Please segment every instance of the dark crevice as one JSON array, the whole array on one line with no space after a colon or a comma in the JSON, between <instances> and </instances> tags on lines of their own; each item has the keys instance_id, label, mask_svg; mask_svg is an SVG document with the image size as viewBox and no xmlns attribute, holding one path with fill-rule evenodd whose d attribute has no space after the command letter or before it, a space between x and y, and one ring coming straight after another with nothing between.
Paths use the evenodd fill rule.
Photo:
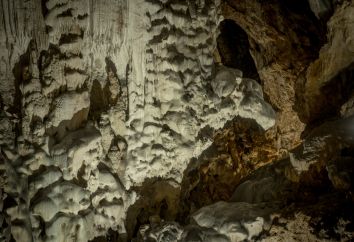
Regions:
<instances>
[{"instance_id":1,"label":"dark crevice","mask_svg":"<svg viewBox=\"0 0 354 242\"><path fill-rule=\"evenodd\" d=\"M60 45L76 42L79 40L83 39L84 33L84 32L82 29L80 35L76 34L69 33L67 34L62 34L59 40L59 45Z\"/></svg>"},{"instance_id":2,"label":"dark crevice","mask_svg":"<svg viewBox=\"0 0 354 242\"><path fill-rule=\"evenodd\" d=\"M54 44L49 44L49 46L48 50L43 50L40 52L39 59L38 64L37 62L39 73L39 77L42 85L44 86L46 85L44 81L44 71L50 66L54 59L54 56L60 55L60 51L57 46L53 45Z\"/></svg>"},{"instance_id":3,"label":"dark crevice","mask_svg":"<svg viewBox=\"0 0 354 242\"><path fill-rule=\"evenodd\" d=\"M72 10L74 9L70 8L65 11L57 15L57 18L64 17L73 17Z\"/></svg>"},{"instance_id":4,"label":"dark crevice","mask_svg":"<svg viewBox=\"0 0 354 242\"><path fill-rule=\"evenodd\" d=\"M50 171L57 171L61 172L61 170L57 167L53 165L54 166L48 166L40 165L38 169L33 172L29 177L28 175L28 182L31 183L35 181L36 181L37 178L44 173Z\"/></svg>"},{"instance_id":5,"label":"dark crevice","mask_svg":"<svg viewBox=\"0 0 354 242\"><path fill-rule=\"evenodd\" d=\"M89 118L93 120L99 121L101 114L102 113L107 111L109 107L109 99L110 95L104 87L103 89L99 81L95 80L93 80L92 86L90 94L90 103Z\"/></svg>"},{"instance_id":6,"label":"dark crevice","mask_svg":"<svg viewBox=\"0 0 354 242\"><path fill-rule=\"evenodd\" d=\"M299 112L301 114L300 117L307 125L305 130L302 135L304 137L314 128L329 120L331 120L340 117L340 111L342 106L354 93L354 65L349 66L349 67L342 71L320 88L320 93L316 99L316 103L312 104L310 107L309 113ZM299 102L298 106L293 107L296 109L300 109L304 106Z\"/></svg>"},{"instance_id":7,"label":"dark crevice","mask_svg":"<svg viewBox=\"0 0 354 242\"><path fill-rule=\"evenodd\" d=\"M170 30L166 27L163 27L161 30L160 34L153 36L153 37L150 41L149 39L149 44L151 45L155 45L162 42L162 41L167 39L171 31L172 31L174 30Z\"/></svg>"},{"instance_id":8,"label":"dark crevice","mask_svg":"<svg viewBox=\"0 0 354 242\"><path fill-rule=\"evenodd\" d=\"M46 197L49 192L56 186L64 182L64 180L65 179L61 178L59 179L53 183L49 185L38 190L37 192L32 198L29 203L29 208L32 209L33 209L34 206L39 203L42 199Z\"/></svg>"},{"instance_id":9,"label":"dark crevice","mask_svg":"<svg viewBox=\"0 0 354 242\"><path fill-rule=\"evenodd\" d=\"M310 41L300 41L301 48L307 51L307 54L313 55L312 58L318 58L318 54L320 49L326 41L326 22L324 23L318 20L310 8L308 0L280 0L279 3L280 9L284 15L285 21L287 21L289 26L292 26L293 30L296 34L296 38L303 39L301 38L306 38ZM288 15L291 18L287 18ZM271 6L269 4L269 9Z\"/></svg>"},{"instance_id":10,"label":"dark crevice","mask_svg":"<svg viewBox=\"0 0 354 242\"><path fill-rule=\"evenodd\" d=\"M32 74L29 70L29 68L25 68L30 66L30 55L31 51L36 51L36 44L34 40L31 40L28 46L26 53L25 53L19 57L19 61L15 64L13 69L12 70L14 77L14 84L15 88L14 101L13 106L10 107L7 111L14 114L19 118L20 122L16 123L15 129L16 141L18 136L19 137L22 132L22 101L23 95L20 89L20 86L27 82L32 78Z\"/></svg>"},{"instance_id":11,"label":"dark crevice","mask_svg":"<svg viewBox=\"0 0 354 242\"><path fill-rule=\"evenodd\" d=\"M73 74L77 72L78 73L84 75L86 75L86 72L85 71L80 69L74 68L67 66L65 66L64 69L64 73L67 74Z\"/></svg>"},{"instance_id":12,"label":"dark crevice","mask_svg":"<svg viewBox=\"0 0 354 242\"><path fill-rule=\"evenodd\" d=\"M106 235L102 236L95 237L95 238L89 241L90 242L115 242L122 241L121 238L121 237L118 232L110 228L106 233Z\"/></svg>"},{"instance_id":13,"label":"dark crevice","mask_svg":"<svg viewBox=\"0 0 354 242\"><path fill-rule=\"evenodd\" d=\"M49 11L47 7L46 8L46 4L47 0L41 0L41 8L43 17L47 16L47 15Z\"/></svg>"},{"instance_id":14,"label":"dark crevice","mask_svg":"<svg viewBox=\"0 0 354 242\"><path fill-rule=\"evenodd\" d=\"M162 221L171 221L175 220L177 212L178 207L179 189L170 184L169 180L164 180L157 178L153 179L146 179L142 185L138 187L132 189L142 196L128 209L127 216L125 221L125 225L127 232L128 241L131 241L132 238L136 238L140 227L146 224L156 224Z\"/></svg>"},{"instance_id":15,"label":"dark crevice","mask_svg":"<svg viewBox=\"0 0 354 242\"><path fill-rule=\"evenodd\" d=\"M82 15L78 15L77 17L79 20L83 20L87 18L88 18L88 14L86 13Z\"/></svg>"},{"instance_id":16,"label":"dark crevice","mask_svg":"<svg viewBox=\"0 0 354 242\"><path fill-rule=\"evenodd\" d=\"M88 183L84 178L85 173L86 165L83 163L79 169L77 173L77 177L74 177L72 182L77 185L81 187L86 188L88 184Z\"/></svg>"},{"instance_id":17,"label":"dark crevice","mask_svg":"<svg viewBox=\"0 0 354 242\"><path fill-rule=\"evenodd\" d=\"M40 216L36 216L36 217L39 221L40 232L39 236L43 239L47 238L46 237L46 227L44 219Z\"/></svg>"},{"instance_id":18,"label":"dark crevice","mask_svg":"<svg viewBox=\"0 0 354 242\"><path fill-rule=\"evenodd\" d=\"M53 27L46 25L45 28L47 34L49 34L53 29Z\"/></svg>"},{"instance_id":19,"label":"dark crevice","mask_svg":"<svg viewBox=\"0 0 354 242\"><path fill-rule=\"evenodd\" d=\"M18 204L14 198L9 196L7 196L3 201L3 211L5 211L9 208L18 206Z\"/></svg>"},{"instance_id":20,"label":"dark crevice","mask_svg":"<svg viewBox=\"0 0 354 242\"><path fill-rule=\"evenodd\" d=\"M220 34L217 39L217 43L218 49L223 65L241 70L243 73L243 77L251 78L260 83L260 78L256 67L252 57L249 51L250 47L247 34L243 29L232 20L226 19L220 23Z\"/></svg>"}]
</instances>

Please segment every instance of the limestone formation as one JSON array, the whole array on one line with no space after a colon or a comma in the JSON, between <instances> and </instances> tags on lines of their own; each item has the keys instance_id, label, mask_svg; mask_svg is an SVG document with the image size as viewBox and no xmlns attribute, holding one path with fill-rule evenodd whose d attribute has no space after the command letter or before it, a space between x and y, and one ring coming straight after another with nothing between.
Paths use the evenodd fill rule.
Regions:
<instances>
[{"instance_id":1,"label":"limestone formation","mask_svg":"<svg viewBox=\"0 0 354 242\"><path fill-rule=\"evenodd\" d=\"M2 8L2 31L4 38L2 42L2 93L4 122L2 140L6 174L11 171L15 174L5 179L14 186L4 186L4 192L19 205L5 208L4 213L9 216L12 236L17 239L26 234L28 240L63 241L86 241L104 233L110 228L125 234L124 222L127 210L136 200L138 195L131 188L142 184L148 178L173 179L177 184L181 182L183 171L192 158L197 156L212 142L207 139L198 139L198 132L206 126L218 129L227 121L238 115L255 119L265 130L274 124L274 113L270 105L264 102L261 88L248 79L243 79L241 71L214 65L212 57L219 20L218 2L193 3L189 2L139 1L98 2L82 1L51 1L30 1L25 4L20 1L4 1ZM28 26L28 21L37 22L32 26ZM11 66L16 66L12 75ZM208 86L214 87L210 93ZM20 219L22 226L16 225ZM64 233L58 233L60 227Z\"/></svg>"},{"instance_id":2,"label":"limestone formation","mask_svg":"<svg viewBox=\"0 0 354 242\"><path fill-rule=\"evenodd\" d=\"M337 238L349 241L354 236L350 229L354 218L346 214L353 200L353 89L353 22L354 10L352 1L287 1L157 0L0 0L0 241L63 241L68 242L105 241L221 241L285 240L284 234L312 240ZM334 203L340 211L324 230L319 229L328 200ZM308 202L318 195L319 215L315 215L301 202ZM298 224L310 231L299 235Z\"/></svg>"}]
</instances>

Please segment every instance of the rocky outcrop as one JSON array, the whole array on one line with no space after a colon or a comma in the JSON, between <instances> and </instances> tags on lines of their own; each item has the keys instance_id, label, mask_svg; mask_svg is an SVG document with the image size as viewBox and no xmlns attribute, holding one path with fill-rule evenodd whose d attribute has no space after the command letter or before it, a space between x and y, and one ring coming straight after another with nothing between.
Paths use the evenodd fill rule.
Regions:
<instances>
[{"instance_id":1,"label":"rocky outcrop","mask_svg":"<svg viewBox=\"0 0 354 242\"><path fill-rule=\"evenodd\" d=\"M328 42L321 48L318 59L311 64L307 70L306 76L305 93L304 97L306 102L307 114L311 119L319 119L332 114L338 115L342 104L352 95L354 88L352 83L354 59L353 22L353 16L354 6L353 2L349 1L344 3L337 8L333 16L328 22L328 35L327 33Z\"/></svg>"},{"instance_id":2,"label":"rocky outcrop","mask_svg":"<svg viewBox=\"0 0 354 242\"><path fill-rule=\"evenodd\" d=\"M201 208L191 213L189 225L183 226L169 223L161 225L153 225L149 228L144 228L141 232L141 241L163 241L168 237L173 241L190 241L187 239L193 238L198 241L207 241L212 238L222 241L251 241L255 240L270 241L287 241L291 237L292 241L325 241L338 240L349 241L354 235L350 228L353 224L352 204L353 200L352 194L353 190L352 181L354 173L353 150L352 131L353 115L349 118L326 123L313 130L303 144L290 152L290 158L269 164L260 168L244 179L236 188L231 198Z\"/></svg>"},{"instance_id":3,"label":"rocky outcrop","mask_svg":"<svg viewBox=\"0 0 354 242\"><path fill-rule=\"evenodd\" d=\"M302 86L306 79L305 73L309 64L317 58L318 51L324 41L324 33L323 28L320 23L313 14L306 0L296 2L288 1L262 1L254 0L245 2L243 1L224 1L222 7L222 11L225 18L233 21L243 29L247 34L250 46L250 51L258 71L262 84L266 96L272 105L278 112L276 127L277 132L280 138L279 148L285 151L294 147L301 141L301 133L304 129L307 122L303 117L302 112L302 105L298 103L302 96L302 90L297 89Z\"/></svg>"},{"instance_id":4,"label":"rocky outcrop","mask_svg":"<svg viewBox=\"0 0 354 242\"><path fill-rule=\"evenodd\" d=\"M181 219L198 209L221 200L226 201L230 199L236 186L253 171L266 164L274 160L278 155L276 147L276 141L273 130L265 131L253 120L238 117L227 123L224 128L214 133L209 131L214 140L213 144L209 147L200 155L198 159L190 163L184 174L181 190L180 209L182 210L180 215Z\"/></svg>"}]
</instances>

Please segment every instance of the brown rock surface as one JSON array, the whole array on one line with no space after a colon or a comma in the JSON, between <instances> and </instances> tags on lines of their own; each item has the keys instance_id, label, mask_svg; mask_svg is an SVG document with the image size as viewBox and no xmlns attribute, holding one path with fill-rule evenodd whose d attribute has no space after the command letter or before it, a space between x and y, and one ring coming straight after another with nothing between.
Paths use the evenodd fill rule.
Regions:
<instances>
[{"instance_id":1,"label":"brown rock surface","mask_svg":"<svg viewBox=\"0 0 354 242\"><path fill-rule=\"evenodd\" d=\"M306 125L300 116L303 111L301 107L296 110L297 100L302 94L297 87L303 85L307 68L310 63L317 58L317 54L320 47L323 42L323 32L320 24L311 11L306 1L261 1L257 0L245 1L230 0L224 2L222 6L222 11L225 18L233 20L246 31L250 44L250 52L255 62L266 95L271 103L278 111L278 117L276 125L280 138L280 148L285 149L289 149L293 147L301 141L300 135Z\"/></svg>"},{"instance_id":2,"label":"brown rock surface","mask_svg":"<svg viewBox=\"0 0 354 242\"><path fill-rule=\"evenodd\" d=\"M340 106L352 95L354 88L353 80L354 66L354 1L348 1L339 6L328 22L328 31L327 35L328 41L321 49L319 53L319 57L308 67L306 74L306 82L304 90L304 96L306 103L305 107L307 115L310 119L318 119L329 113L338 114Z\"/></svg>"},{"instance_id":3,"label":"brown rock surface","mask_svg":"<svg viewBox=\"0 0 354 242\"><path fill-rule=\"evenodd\" d=\"M184 175L184 179L182 183L181 200L182 217L183 217L197 209L210 204L221 200L226 201L230 199L235 187L248 175L253 171L262 166L269 163L279 156L276 146L276 142L274 129L265 131L252 120L239 117L228 123L223 129L211 133L213 139L213 143L198 159L191 162Z\"/></svg>"}]
</instances>

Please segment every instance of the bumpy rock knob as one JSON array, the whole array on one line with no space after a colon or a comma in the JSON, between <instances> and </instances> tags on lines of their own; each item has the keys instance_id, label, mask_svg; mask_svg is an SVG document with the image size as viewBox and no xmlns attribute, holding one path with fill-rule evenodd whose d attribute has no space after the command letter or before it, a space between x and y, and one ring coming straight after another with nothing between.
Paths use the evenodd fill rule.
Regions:
<instances>
[{"instance_id":1,"label":"bumpy rock knob","mask_svg":"<svg viewBox=\"0 0 354 242\"><path fill-rule=\"evenodd\" d=\"M229 96L234 90L241 80L242 76L242 71L236 69L230 68L223 66L219 66L217 69L215 77L211 83L211 85L215 94L217 94L220 98Z\"/></svg>"}]
</instances>

